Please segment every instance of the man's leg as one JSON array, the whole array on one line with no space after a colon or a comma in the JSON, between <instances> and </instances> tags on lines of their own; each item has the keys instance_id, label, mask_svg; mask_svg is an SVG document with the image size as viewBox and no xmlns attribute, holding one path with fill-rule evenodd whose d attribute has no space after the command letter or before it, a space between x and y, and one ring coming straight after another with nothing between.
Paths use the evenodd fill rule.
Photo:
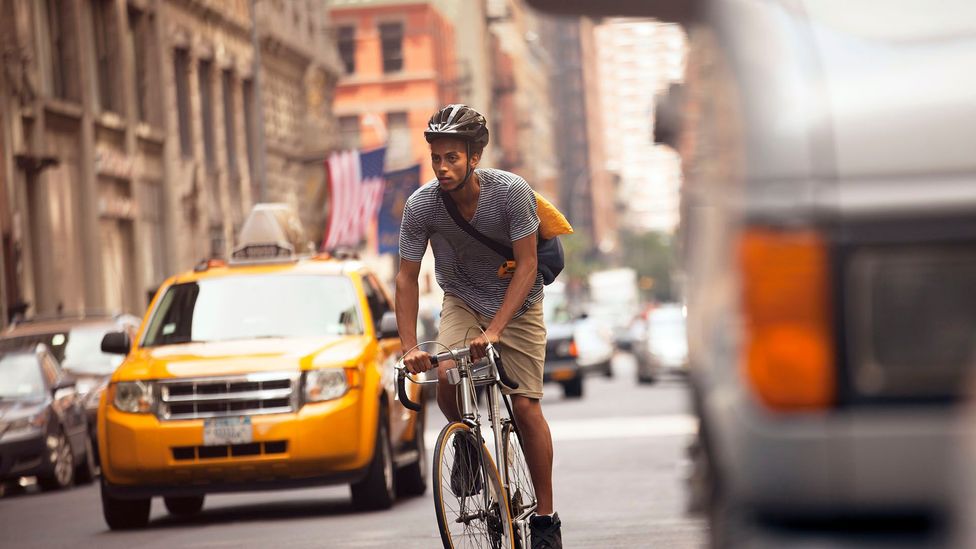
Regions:
<instances>
[{"instance_id":1,"label":"man's leg","mask_svg":"<svg viewBox=\"0 0 976 549\"><path fill-rule=\"evenodd\" d=\"M436 395L439 407L442 412L450 422L460 421L460 415L457 403L457 393L456 386L450 385L447 380L446 375L447 370L455 367L454 361L448 361L443 364L439 364L437 368L438 383Z\"/></svg>"},{"instance_id":2,"label":"man's leg","mask_svg":"<svg viewBox=\"0 0 976 549\"><path fill-rule=\"evenodd\" d=\"M441 344L433 352L441 353L447 349L463 346L467 343L467 338L478 331L479 327L477 315L472 311L458 298L451 295L446 295L442 305L440 325L437 341ZM437 366L437 376L439 382L437 386L437 399L439 407L449 421L460 421L460 414L458 409L456 387L449 384L446 377L447 370L455 367L454 361L447 361Z\"/></svg>"},{"instance_id":3,"label":"man's leg","mask_svg":"<svg viewBox=\"0 0 976 549\"><path fill-rule=\"evenodd\" d=\"M541 515L553 514L552 475L553 449L551 435L548 424L542 412L540 400L518 395L511 396L516 422L520 431L523 448L532 479L538 502L537 513Z\"/></svg>"}]
</instances>

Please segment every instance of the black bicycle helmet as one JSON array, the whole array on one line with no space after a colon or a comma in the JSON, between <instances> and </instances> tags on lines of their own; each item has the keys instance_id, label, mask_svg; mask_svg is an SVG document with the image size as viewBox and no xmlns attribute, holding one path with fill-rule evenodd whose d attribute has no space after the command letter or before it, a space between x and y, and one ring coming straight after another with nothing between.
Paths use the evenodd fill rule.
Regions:
<instances>
[{"instance_id":1,"label":"black bicycle helmet","mask_svg":"<svg viewBox=\"0 0 976 549\"><path fill-rule=\"evenodd\" d=\"M439 137L451 137L464 140L479 148L483 148L489 142L489 134L485 117L473 109L463 104L451 104L442 108L429 119L428 126L424 133L425 138L428 143Z\"/></svg>"}]
</instances>

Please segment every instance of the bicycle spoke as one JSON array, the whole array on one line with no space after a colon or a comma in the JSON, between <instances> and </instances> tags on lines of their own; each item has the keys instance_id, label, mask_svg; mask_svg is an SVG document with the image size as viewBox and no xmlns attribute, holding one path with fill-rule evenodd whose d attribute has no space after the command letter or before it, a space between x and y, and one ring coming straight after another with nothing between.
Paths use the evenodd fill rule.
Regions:
<instances>
[{"instance_id":1,"label":"bicycle spoke","mask_svg":"<svg viewBox=\"0 0 976 549\"><path fill-rule=\"evenodd\" d=\"M507 422L504 429L505 453L505 465L507 470L509 486L509 499L510 509L513 521L524 520L535 510L537 503L534 487L521 444L512 424Z\"/></svg>"},{"instance_id":2,"label":"bicycle spoke","mask_svg":"<svg viewBox=\"0 0 976 549\"><path fill-rule=\"evenodd\" d=\"M482 445L466 446L475 439L467 428L457 423L458 427L445 428L445 432L439 437L435 465L435 504L446 547L480 549L509 547L507 539L510 535L510 526L506 525L499 506L501 487L499 478L493 474L494 468L481 462L487 458ZM479 480L475 481L467 473L476 474ZM461 467L461 472L451 470L456 467ZM473 448L459 452L463 448Z\"/></svg>"}]
</instances>

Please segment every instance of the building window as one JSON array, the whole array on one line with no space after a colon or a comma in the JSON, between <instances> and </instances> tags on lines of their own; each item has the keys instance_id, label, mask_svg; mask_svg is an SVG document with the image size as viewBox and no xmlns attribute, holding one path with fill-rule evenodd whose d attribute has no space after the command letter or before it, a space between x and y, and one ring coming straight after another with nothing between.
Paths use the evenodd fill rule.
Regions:
<instances>
[{"instance_id":1,"label":"building window","mask_svg":"<svg viewBox=\"0 0 976 549\"><path fill-rule=\"evenodd\" d=\"M139 121L149 123L158 124L158 112L150 98L155 96L155 77L156 71L149 69L152 64L151 55L153 45L155 41L155 28L151 15L137 9L130 7L128 14L129 20L129 33L134 64L134 80L137 116Z\"/></svg>"},{"instance_id":2,"label":"building window","mask_svg":"<svg viewBox=\"0 0 976 549\"><path fill-rule=\"evenodd\" d=\"M47 41L44 45L48 48L50 86L49 91L54 97L75 101L81 100L77 80L77 50L71 24L73 12L73 3L63 3L58 0L47 0L44 5L42 17L46 25Z\"/></svg>"},{"instance_id":3,"label":"building window","mask_svg":"<svg viewBox=\"0 0 976 549\"><path fill-rule=\"evenodd\" d=\"M201 121L203 132L203 138L205 161L208 168L214 169L216 165L215 158L215 137L213 123L214 118L213 113L212 65L210 60L200 60L198 67L198 86L200 99Z\"/></svg>"},{"instance_id":4,"label":"building window","mask_svg":"<svg viewBox=\"0 0 976 549\"><path fill-rule=\"evenodd\" d=\"M174 74L177 102L181 151L183 158L190 158L193 154L193 144L190 112L189 91L190 66L189 59L189 52L184 49L175 49L174 54Z\"/></svg>"},{"instance_id":5,"label":"building window","mask_svg":"<svg viewBox=\"0 0 976 549\"><path fill-rule=\"evenodd\" d=\"M402 23L397 22L395 23L384 23L380 25L380 32L382 49L383 71L385 73L401 71L403 68L403 27Z\"/></svg>"},{"instance_id":6,"label":"building window","mask_svg":"<svg viewBox=\"0 0 976 549\"><path fill-rule=\"evenodd\" d=\"M236 138L235 100L234 87L234 74L229 70L222 71L222 86L225 139L226 159L230 176L235 179L238 177Z\"/></svg>"},{"instance_id":7,"label":"building window","mask_svg":"<svg viewBox=\"0 0 976 549\"><path fill-rule=\"evenodd\" d=\"M349 116L342 116L338 118L340 132L341 146L345 149L358 149L360 146L360 124L358 115L353 115Z\"/></svg>"},{"instance_id":8,"label":"building window","mask_svg":"<svg viewBox=\"0 0 976 549\"><path fill-rule=\"evenodd\" d=\"M94 42L94 49L96 73L96 80L99 103L102 111L122 112L121 105L121 96L118 92L116 73L118 66L116 55L118 48L117 44L118 30L114 15L114 0L96 0L92 5L92 30Z\"/></svg>"},{"instance_id":9,"label":"building window","mask_svg":"<svg viewBox=\"0 0 976 549\"><path fill-rule=\"evenodd\" d=\"M356 49L355 40L355 26L348 25L339 27L338 32L338 50L345 70L345 74L351 74L355 73L355 53Z\"/></svg>"},{"instance_id":10,"label":"building window","mask_svg":"<svg viewBox=\"0 0 976 549\"><path fill-rule=\"evenodd\" d=\"M388 146L386 156L388 166L396 168L409 165L413 163L411 132L409 126L408 113L404 112L388 112L386 122L388 137Z\"/></svg>"}]
</instances>

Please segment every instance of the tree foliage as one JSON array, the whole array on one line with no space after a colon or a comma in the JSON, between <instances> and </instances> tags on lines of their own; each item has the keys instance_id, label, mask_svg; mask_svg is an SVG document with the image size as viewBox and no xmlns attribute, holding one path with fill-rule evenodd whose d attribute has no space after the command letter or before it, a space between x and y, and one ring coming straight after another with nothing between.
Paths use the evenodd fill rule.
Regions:
<instances>
[{"instance_id":1,"label":"tree foliage","mask_svg":"<svg viewBox=\"0 0 976 549\"><path fill-rule=\"evenodd\" d=\"M634 268L637 272L640 280L642 297L660 302L667 301L672 301L676 298L672 282L672 273L675 261L671 236L665 233L656 232L638 233L622 231L620 235L621 262L623 266Z\"/></svg>"}]
</instances>

